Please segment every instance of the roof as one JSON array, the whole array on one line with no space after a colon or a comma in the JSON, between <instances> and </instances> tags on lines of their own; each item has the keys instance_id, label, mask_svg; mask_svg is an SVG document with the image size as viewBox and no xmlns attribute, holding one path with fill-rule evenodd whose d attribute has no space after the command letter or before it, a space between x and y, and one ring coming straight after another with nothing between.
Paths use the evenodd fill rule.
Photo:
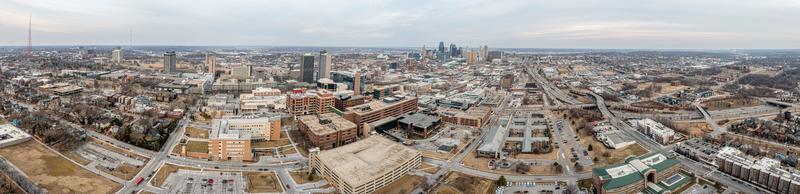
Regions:
<instances>
[{"instance_id":1,"label":"roof","mask_svg":"<svg viewBox=\"0 0 800 194\"><path fill-rule=\"evenodd\" d=\"M361 115L369 113L378 110L388 107L393 106L407 102L412 100L416 100L416 97L397 96L395 97L388 97L383 100L373 101L363 104L351 107L346 108L346 112L353 112Z\"/></svg>"},{"instance_id":2,"label":"roof","mask_svg":"<svg viewBox=\"0 0 800 194\"><path fill-rule=\"evenodd\" d=\"M414 127L427 129L433 126L437 123L439 123L440 119L438 117L425 114L417 113L412 113L407 115L403 116L403 118L399 120L400 123L413 125Z\"/></svg>"},{"instance_id":3,"label":"roof","mask_svg":"<svg viewBox=\"0 0 800 194\"><path fill-rule=\"evenodd\" d=\"M357 187L391 172L406 162L420 156L420 152L397 143L379 135L374 135L365 139L336 148L322 151L316 155L320 162L331 169L335 176L340 177L343 182L353 187Z\"/></svg>"},{"instance_id":4,"label":"roof","mask_svg":"<svg viewBox=\"0 0 800 194\"><path fill-rule=\"evenodd\" d=\"M644 174L652 168L658 172L681 163L677 160L668 158L662 153L655 152L637 157L630 157L625 160L625 163L616 164L608 166L593 169L593 174L603 180L609 180L602 187L606 189L614 189L636 183L644 179ZM671 187L653 184L654 185L648 185L648 192L655 193L661 193L666 190L662 189L663 188L671 189Z\"/></svg>"},{"instance_id":5,"label":"roof","mask_svg":"<svg viewBox=\"0 0 800 194\"><path fill-rule=\"evenodd\" d=\"M325 113L327 114L315 115L308 115L299 117L300 122L304 123L309 129L313 133L317 135L324 135L329 134L348 129L356 128L356 124L352 122L347 120L335 113Z\"/></svg>"}]
</instances>

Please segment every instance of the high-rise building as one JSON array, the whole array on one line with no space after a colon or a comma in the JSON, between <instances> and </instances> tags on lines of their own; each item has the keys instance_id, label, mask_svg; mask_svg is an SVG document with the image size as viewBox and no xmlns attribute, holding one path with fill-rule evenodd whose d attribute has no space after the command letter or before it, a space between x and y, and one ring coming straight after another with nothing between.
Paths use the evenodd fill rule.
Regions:
<instances>
[{"instance_id":1,"label":"high-rise building","mask_svg":"<svg viewBox=\"0 0 800 194\"><path fill-rule=\"evenodd\" d=\"M454 57L458 56L458 49L456 45L451 43L449 47L450 49L450 55L448 56Z\"/></svg>"},{"instance_id":2,"label":"high-rise building","mask_svg":"<svg viewBox=\"0 0 800 194\"><path fill-rule=\"evenodd\" d=\"M316 83L316 82L314 78L314 56L309 53L307 53L301 57L301 63L300 61L301 69L301 73L300 80L301 82L312 83Z\"/></svg>"},{"instance_id":3,"label":"high-rise building","mask_svg":"<svg viewBox=\"0 0 800 194\"><path fill-rule=\"evenodd\" d=\"M176 65L177 61L176 54L174 51L169 51L171 52L167 52L163 55L164 57L164 62L163 60L164 66L164 72L167 73L172 73L176 72Z\"/></svg>"},{"instance_id":4,"label":"high-rise building","mask_svg":"<svg viewBox=\"0 0 800 194\"><path fill-rule=\"evenodd\" d=\"M444 42L442 41L440 41L437 52L442 53L446 52L445 51L445 49Z\"/></svg>"},{"instance_id":5,"label":"high-rise building","mask_svg":"<svg viewBox=\"0 0 800 194\"><path fill-rule=\"evenodd\" d=\"M466 55L468 65L472 65L476 63L478 59L477 58L477 52L473 51L467 51L467 57Z\"/></svg>"},{"instance_id":6,"label":"high-rise building","mask_svg":"<svg viewBox=\"0 0 800 194\"><path fill-rule=\"evenodd\" d=\"M123 59L122 50L121 52L121 47L116 47L112 52L112 59L114 62L119 64L122 63Z\"/></svg>"},{"instance_id":7,"label":"high-rise building","mask_svg":"<svg viewBox=\"0 0 800 194\"><path fill-rule=\"evenodd\" d=\"M359 96L361 94L361 90L362 84L361 84L364 80L361 79L360 71L358 70L356 70L353 75L353 82L354 94L355 96Z\"/></svg>"},{"instance_id":8,"label":"high-rise building","mask_svg":"<svg viewBox=\"0 0 800 194\"><path fill-rule=\"evenodd\" d=\"M287 108L290 114L294 116L301 115L305 115L322 114L330 112L330 107L334 107L335 97L333 94L326 90L308 90L298 89L288 93L286 98Z\"/></svg>"},{"instance_id":9,"label":"high-rise building","mask_svg":"<svg viewBox=\"0 0 800 194\"><path fill-rule=\"evenodd\" d=\"M479 56L480 60L485 61L489 61L488 57L489 53L488 49L488 45L483 45L485 46L479 47Z\"/></svg>"},{"instance_id":10,"label":"high-rise building","mask_svg":"<svg viewBox=\"0 0 800 194\"><path fill-rule=\"evenodd\" d=\"M205 63L208 67L208 72L211 73L215 73L216 71L216 57L212 54L206 53L205 58Z\"/></svg>"},{"instance_id":11,"label":"high-rise building","mask_svg":"<svg viewBox=\"0 0 800 194\"><path fill-rule=\"evenodd\" d=\"M317 73L317 80L324 78L330 78L330 74L332 63L332 56L324 50L320 52L319 59L318 67L319 69Z\"/></svg>"},{"instance_id":12,"label":"high-rise building","mask_svg":"<svg viewBox=\"0 0 800 194\"><path fill-rule=\"evenodd\" d=\"M243 80L251 78L252 68L250 65L240 65L242 66L237 66L231 67L231 76L237 79Z\"/></svg>"}]
</instances>

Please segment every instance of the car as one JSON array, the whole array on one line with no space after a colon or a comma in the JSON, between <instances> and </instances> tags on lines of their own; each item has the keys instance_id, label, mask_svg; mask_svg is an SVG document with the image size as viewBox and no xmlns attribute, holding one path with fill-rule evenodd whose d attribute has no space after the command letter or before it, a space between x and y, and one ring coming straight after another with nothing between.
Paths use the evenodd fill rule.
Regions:
<instances>
[{"instance_id":1,"label":"car","mask_svg":"<svg viewBox=\"0 0 800 194\"><path fill-rule=\"evenodd\" d=\"M214 169L219 169L219 167L217 166L215 166Z\"/></svg>"}]
</instances>

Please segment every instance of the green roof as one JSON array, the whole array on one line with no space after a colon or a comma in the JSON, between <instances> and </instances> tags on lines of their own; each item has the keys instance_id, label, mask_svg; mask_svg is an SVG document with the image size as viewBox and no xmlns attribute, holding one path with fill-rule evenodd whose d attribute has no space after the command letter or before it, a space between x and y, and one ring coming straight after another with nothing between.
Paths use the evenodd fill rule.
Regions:
<instances>
[{"instance_id":1,"label":"green roof","mask_svg":"<svg viewBox=\"0 0 800 194\"><path fill-rule=\"evenodd\" d=\"M640 181L644 179L643 178L640 173L632 173L627 175L620 177L615 178L604 184L603 185L603 186L606 190L613 189L626 186Z\"/></svg>"},{"instance_id":2,"label":"green roof","mask_svg":"<svg viewBox=\"0 0 800 194\"><path fill-rule=\"evenodd\" d=\"M650 167L655 168L657 172L659 172L663 170L673 166L680 163L678 160L672 159L669 159L665 160Z\"/></svg>"}]
</instances>

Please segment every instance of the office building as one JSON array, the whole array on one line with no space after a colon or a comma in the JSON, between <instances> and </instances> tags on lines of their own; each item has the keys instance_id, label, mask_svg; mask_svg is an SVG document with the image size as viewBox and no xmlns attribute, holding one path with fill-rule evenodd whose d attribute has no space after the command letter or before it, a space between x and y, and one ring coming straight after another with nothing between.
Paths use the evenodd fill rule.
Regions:
<instances>
[{"instance_id":1,"label":"office building","mask_svg":"<svg viewBox=\"0 0 800 194\"><path fill-rule=\"evenodd\" d=\"M422 158L420 152L380 136L372 136L359 141L336 148L328 150L318 151L312 151L309 158L309 165L312 171L318 173L337 189L339 193L348 194L362 194L371 193L401 178L411 170L418 167L421 163Z\"/></svg>"},{"instance_id":2,"label":"office building","mask_svg":"<svg viewBox=\"0 0 800 194\"><path fill-rule=\"evenodd\" d=\"M510 90L513 86L514 80L515 78L513 74L507 74L503 75L500 81L500 88L506 90Z\"/></svg>"},{"instance_id":3,"label":"office building","mask_svg":"<svg viewBox=\"0 0 800 194\"><path fill-rule=\"evenodd\" d=\"M593 169L593 176L592 181L599 194L618 194L641 193L671 193L681 189L689 184L691 177L680 171L681 165L678 160L672 159L661 153L657 152L636 157L630 157L625 160L625 163L611 165Z\"/></svg>"},{"instance_id":4,"label":"office building","mask_svg":"<svg viewBox=\"0 0 800 194\"><path fill-rule=\"evenodd\" d=\"M164 73L175 73L176 71L176 65L177 61L176 54L174 51L169 51L171 52L167 52L162 56L164 57L163 61L164 67Z\"/></svg>"},{"instance_id":5,"label":"office building","mask_svg":"<svg viewBox=\"0 0 800 194\"><path fill-rule=\"evenodd\" d=\"M451 43L449 47L450 49L449 51L450 55L448 56L453 57L457 57L459 56L458 49L455 44L453 44Z\"/></svg>"},{"instance_id":6,"label":"office building","mask_svg":"<svg viewBox=\"0 0 800 194\"><path fill-rule=\"evenodd\" d=\"M357 133L356 124L353 123L334 113L324 113L326 114L314 115L307 115L299 117L300 126L299 129L308 138L312 145L320 149L325 150L342 146L356 141Z\"/></svg>"},{"instance_id":7,"label":"office building","mask_svg":"<svg viewBox=\"0 0 800 194\"><path fill-rule=\"evenodd\" d=\"M343 112L345 119L357 124L358 130L359 130L358 135L363 137L370 134L371 130L370 125L374 126L379 124L383 121L387 122L400 116L407 113L416 112L418 109L417 97L396 96L385 98L379 101L374 101L364 104L347 108Z\"/></svg>"},{"instance_id":8,"label":"office building","mask_svg":"<svg viewBox=\"0 0 800 194\"><path fill-rule=\"evenodd\" d=\"M496 59L502 59L503 55L503 52L501 51L488 51L487 54L487 61L492 61Z\"/></svg>"},{"instance_id":9,"label":"office building","mask_svg":"<svg viewBox=\"0 0 800 194\"><path fill-rule=\"evenodd\" d=\"M281 126L280 119L272 119L265 117L256 118L238 117L228 117L230 118L216 119L212 121L212 127L209 133L208 152L209 159L214 160L250 161L254 161L251 146L252 141L267 141L280 139Z\"/></svg>"},{"instance_id":10,"label":"office building","mask_svg":"<svg viewBox=\"0 0 800 194\"><path fill-rule=\"evenodd\" d=\"M478 53L480 60L485 61L491 61L488 58L488 51L489 53L488 45L483 45L485 46L479 47L479 53Z\"/></svg>"},{"instance_id":11,"label":"office building","mask_svg":"<svg viewBox=\"0 0 800 194\"><path fill-rule=\"evenodd\" d=\"M207 53L206 52L205 59L205 63L208 67L208 73L215 73L216 71L216 59L215 55Z\"/></svg>"},{"instance_id":12,"label":"office building","mask_svg":"<svg viewBox=\"0 0 800 194\"><path fill-rule=\"evenodd\" d=\"M346 84L349 89L353 89L355 94L360 95L362 94L362 89L366 88L366 75L361 75L360 71L355 71L351 72L345 71L331 71L331 80L337 83L342 83Z\"/></svg>"},{"instance_id":13,"label":"office building","mask_svg":"<svg viewBox=\"0 0 800 194\"><path fill-rule=\"evenodd\" d=\"M360 105L368 102L372 100L369 96L365 96L357 95L359 96L351 95L336 95L334 105L335 108L339 110L344 110L347 108L354 106Z\"/></svg>"},{"instance_id":14,"label":"office building","mask_svg":"<svg viewBox=\"0 0 800 194\"><path fill-rule=\"evenodd\" d=\"M477 63L478 57L478 53L474 51L467 51L466 55L467 60L467 64L469 65L473 65Z\"/></svg>"},{"instance_id":15,"label":"office building","mask_svg":"<svg viewBox=\"0 0 800 194\"><path fill-rule=\"evenodd\" d=\"M442 41L440 41L438 47L437 53L444 53L446 50L445 45L444 47L444 42Z\"/></svg>"},{"instance_id":16,"label":"office building","mask_svg":"<svg viewBox=\"0 0 800 194\"><path fill-rule=\"evenodd\" d=\"M235 66L231 67L231 75L233 78L243 80L250 79L252 75L252 67L249 65L238 65L240 66Z\"/></svg>"},{"instance_id":17,"label":"office building","mask_svg":"<svg viewBox=\"0 0 800 194\"><path fill-rule=\"evenodd\" d=\"M441 119L445 122L454 124L459 125L469 126L478 128L482 127L487 123L492 112L491 108L487 107L472 107L465 111L460 109L448 108L438 108L437 113Z\"/></svg>"},{"instance_id":18,"label":"office building","mask_svg":"<svg viewBox=\"0 0 800 194\"><path fill-rule=\"evenodd\" d=\"M321 51L319 57L318 71L317 76L317 80L319 80L325 78L331 78L330 76L332 65L332 56L328 53L325 51Z\"/></svg>"},{"instance_id":19,"label":"office building","mask_svg":"<svg viewBox=\"0 0 800 194\"><path fill-rule=\"evenodd\" d=\"M298 81L309 83L315 83L316 81L314 77L314 56L309 53L305 53L301 58L301 63L300 61L301 69L300 80Z\"/></svg>"},{"instance_id":20,"label":"office building","mask_svg":"<svg viewBox=\"0 0 800 194\"><path fill-rule=\"evenodd\" d=\"M116 47L112 52L112 61L118 64L120 64L122 63L124 59L123 58L122 51L120 47Z\"/></svg>"},{"instance_id":21,"label":"office building","mask_svg":"<svg viewBox=\"0 0 800 194\"><path fill-rule=\"evenodd\" d=\"M397 124L399 129L405 131L409 138L427 138L440 129L442 123L440 118L437 117L437 116L420 113L411 113L403 116L399 119Z\"/></svg>"}]
</instances>

